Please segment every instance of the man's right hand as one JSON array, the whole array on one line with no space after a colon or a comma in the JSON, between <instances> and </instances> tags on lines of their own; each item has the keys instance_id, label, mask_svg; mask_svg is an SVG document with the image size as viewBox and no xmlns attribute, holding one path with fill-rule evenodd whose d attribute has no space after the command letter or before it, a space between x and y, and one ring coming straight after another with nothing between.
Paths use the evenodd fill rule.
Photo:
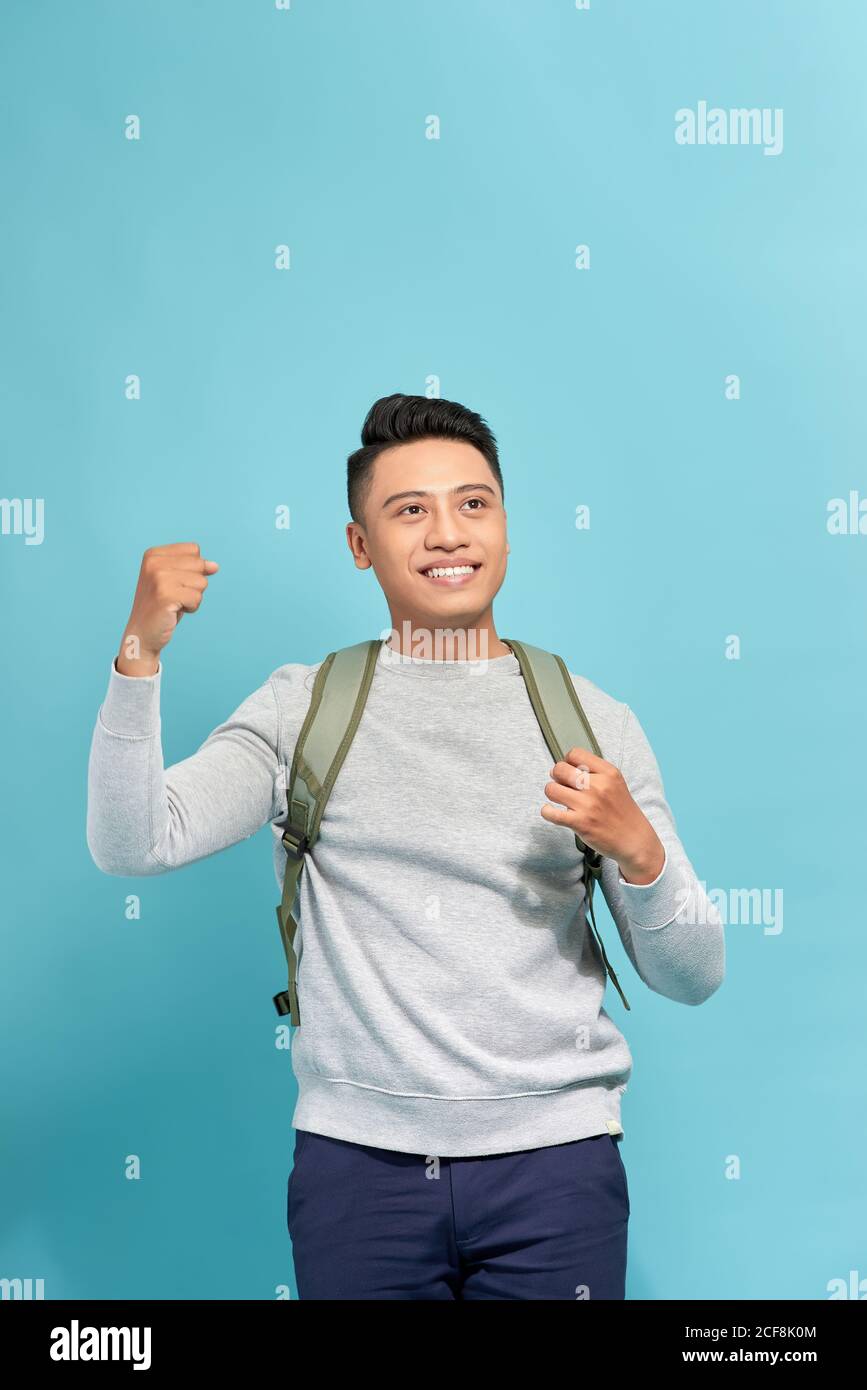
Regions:
<instances>
[{"instance_id":1,"label":"man's right hand","mask_svg":"<svg viewBox=\"0 0 867 1390\"><path fill-rule=\"evenodd\" d=\"M220 568L215 561L201 559L199 545L192 541L149 548L144 554L132 609L115 663L118 673L130 676L148 676L157 673L162 648L169 642L183 614L197 611L208 583L206 576Z\"/></svg>"}]
</instances>

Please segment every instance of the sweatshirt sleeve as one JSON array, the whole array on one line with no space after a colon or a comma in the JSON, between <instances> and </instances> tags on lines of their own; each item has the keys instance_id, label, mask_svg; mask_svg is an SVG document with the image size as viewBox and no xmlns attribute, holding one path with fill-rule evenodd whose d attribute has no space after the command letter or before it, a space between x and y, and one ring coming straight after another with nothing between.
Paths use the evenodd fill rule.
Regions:
<instances>
[{"instance_id":1,"label":"sweatshirt sleeve","mask_svg":"<svg viewBox=\"0 0 867 1390\"><path fill-rule=\"evenodd\" d=\"M665 862L656 880L644 886L625 881L615 860L603 856L600 885L626 951L640 978L654 991L678 1002L694 1005L702 1003L721 986L725 971L725 945L722 919L698 879L677 834L675 820L667 802L657 760L634 712L626 705L625 710L620 769L633 797L656 831L665 849Z\"/></svg>"},{"instance_id":2,"label":"sweatshirt sleeve","mask_svg":"<svg viewBox=\"0 0 867 1390\"><path fill-rule=\"evenodd\" d=\"M98 712L91 743L88 768L87 845L94 863L105 873L126 876L154 875L192 863L251 836L269 820L286 814L281 806L280 725L276 691L271 676L210 734L194 754L164 769L161 740L160 691L163 667L149 677L128 677L118 672L113 657L106 696Z\"/></svg>"}]
</instances>

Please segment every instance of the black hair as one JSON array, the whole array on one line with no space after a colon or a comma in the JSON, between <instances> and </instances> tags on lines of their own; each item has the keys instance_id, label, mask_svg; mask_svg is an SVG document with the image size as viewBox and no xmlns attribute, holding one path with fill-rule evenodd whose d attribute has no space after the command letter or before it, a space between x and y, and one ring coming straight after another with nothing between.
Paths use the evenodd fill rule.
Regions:
<instances>
[{"instance_id":1,"label":"black hair","mask_svg":"<svg viewBox=\"0 0 867 1390\"><path fill-rule=\"evenodd\" d=\"M361 430L362 446L350 455L347 462L347 493L349 510L353 520L361 525L364 506L369 493L375 459L385 449L393 445L426 438L447 438L469 443L481 451L505 496L495 437L484 419L478 414L455 401L397 393L377 400L369 410Z\"/></svg>"}]
</instances>

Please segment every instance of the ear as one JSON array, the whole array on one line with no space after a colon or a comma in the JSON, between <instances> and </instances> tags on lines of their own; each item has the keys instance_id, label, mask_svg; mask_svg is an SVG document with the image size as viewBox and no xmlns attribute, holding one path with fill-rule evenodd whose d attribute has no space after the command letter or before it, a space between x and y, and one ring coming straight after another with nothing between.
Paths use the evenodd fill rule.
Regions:
<instances>
[{"instance_id":1,"label":"ear","mask_svg":"<svg viewBox=\"0 0 867 1390\"><path fill-rule=\"evenodd\" d=\"M371 562L368 556L358 546L359 538L363 548L363 534L360 527L354 522L349 522L346 527L346 538L357 568L364 569L371 567Z\"/></svg>"}]
</instances>

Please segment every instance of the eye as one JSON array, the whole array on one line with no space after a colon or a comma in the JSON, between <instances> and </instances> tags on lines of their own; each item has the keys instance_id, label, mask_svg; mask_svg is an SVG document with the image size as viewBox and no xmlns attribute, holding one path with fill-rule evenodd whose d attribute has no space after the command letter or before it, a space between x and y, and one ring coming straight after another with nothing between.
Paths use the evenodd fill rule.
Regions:
<instances>
[{"instance_id":1,"label":"eye","mask_svg":"<svg viewBox=\"0 0 867 1390\"><path fill-rule=\"evenodd\" d=\"M472 510L484 509L487 505L484 499L479 497L467 498L464 506L469 502L474 502L479 504L479 508L475 508ZM408 504L397 513L398 516L402 515L412 509L420 510L420 504Z\"/></svg>"}]
</instances>

